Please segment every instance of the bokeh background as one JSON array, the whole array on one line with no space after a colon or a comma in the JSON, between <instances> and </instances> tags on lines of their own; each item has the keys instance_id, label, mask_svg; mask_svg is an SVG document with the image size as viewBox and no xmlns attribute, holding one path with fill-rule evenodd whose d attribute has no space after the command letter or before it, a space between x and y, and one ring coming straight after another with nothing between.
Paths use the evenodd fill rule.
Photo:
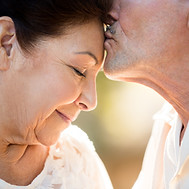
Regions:
<instances>
[{"instance_id":1,"label":"bokeh background","mask_svg":"<svg viewBox=\"0 0 189 189\"><path fill-rule=\"evenodd\" d=\"M111 178L114 189L131 189L140 171L146 146L150 136L153 124L153 114L159 110L164 103L164 99L151 89L142 85L133 83L119 82L109 80L105 77L103 72L99 72L97 79L98 106L93 112L82 112L77 120L73 123L76 124L85 131L93 142L98 153L105 165Z\"/></svg>"}]
</instances>

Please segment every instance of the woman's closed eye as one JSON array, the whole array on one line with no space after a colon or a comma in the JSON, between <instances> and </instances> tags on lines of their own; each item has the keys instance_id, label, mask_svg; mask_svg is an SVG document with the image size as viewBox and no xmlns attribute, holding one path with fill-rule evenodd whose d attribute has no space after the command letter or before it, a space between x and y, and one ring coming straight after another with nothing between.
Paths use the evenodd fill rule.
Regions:
<instances>
[{"instance_id":1,"label":"woman's closed eye","mask_svg":"<svg viewBox=\"0 0 189 189\"><path fill-rule=\"evenodd\" d=\"M72 68L77 75L83 77L87 77L83 74L85 73L80 72L77 68L72 67Z\"/></svg>"}]
</instances>

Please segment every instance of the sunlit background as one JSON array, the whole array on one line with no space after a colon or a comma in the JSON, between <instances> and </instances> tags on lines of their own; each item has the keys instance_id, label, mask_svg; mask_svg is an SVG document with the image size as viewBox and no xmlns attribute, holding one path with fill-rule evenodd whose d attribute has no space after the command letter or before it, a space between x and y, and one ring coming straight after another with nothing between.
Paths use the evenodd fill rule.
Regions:
<instances>
[{"instance_id":1,"label":"sunlit background","mask_svg":"<svg viewBox=\"0 0 189 189\"><path fill-rule=\"evenodd\" d=\"M101 71L97 78L98 107L94 111L87 113L82 113L74 124L76 124L84 130L89 136L89 137L93 142L99 155L103 161L107 169L115 189L130 189L134 183L138 175L141 168L144 152L151 133L153 122L153 114L157 112L165 101L158 94L151 89L141 85L133 83L119 82L112 81L107 79Z\"/></svg>"}]
</instances>

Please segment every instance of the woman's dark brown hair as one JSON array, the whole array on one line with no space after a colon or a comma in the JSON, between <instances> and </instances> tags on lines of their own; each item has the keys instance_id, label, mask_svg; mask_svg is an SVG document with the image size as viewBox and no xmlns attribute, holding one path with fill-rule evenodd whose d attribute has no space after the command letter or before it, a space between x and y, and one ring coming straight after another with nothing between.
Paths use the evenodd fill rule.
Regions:
<instances>
[{"instance_id":1,"label":"woman's dark brown hair","mask_svg":"<svg viewBox=\"0 0 189 189\"><path fill-rule=\"evenodd\" d=\"M0 16L9 16L14 22L16 30L16 35L19 43L22 48L26 51L29 47L33 47L35 43L40 37L47 36L57 36L64 33L66 29L70 26L82 24L96 18L101 20L102 22L105 21L107 13L110 9L112 4L112 0L1 0L0 5Z\"/></svg>"}]
</instances>

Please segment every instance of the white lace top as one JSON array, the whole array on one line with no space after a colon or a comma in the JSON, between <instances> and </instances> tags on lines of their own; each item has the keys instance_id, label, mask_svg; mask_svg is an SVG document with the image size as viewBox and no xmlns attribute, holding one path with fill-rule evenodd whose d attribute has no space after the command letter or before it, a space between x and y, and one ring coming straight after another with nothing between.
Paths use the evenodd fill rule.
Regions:
<instances>
[{"instance_id":1,"label":"white lace top","mask_svg":"<svg viewBox=\"0 0 189 189\"><path fill-rule=\"evenodd\" d=\"M95 151L93 144L88 138L88 136L80 129L76 126L71 126L63 131L59 140L56 144L50 147L49 155L47 159L43 170L33 181L30 185L26 186L18 186L12 185L0 179L0 189L22 189L20 188L29 189L113 189L112 185L106 170L102 162L99 157Z\"/></svg>"}]
</instances>

